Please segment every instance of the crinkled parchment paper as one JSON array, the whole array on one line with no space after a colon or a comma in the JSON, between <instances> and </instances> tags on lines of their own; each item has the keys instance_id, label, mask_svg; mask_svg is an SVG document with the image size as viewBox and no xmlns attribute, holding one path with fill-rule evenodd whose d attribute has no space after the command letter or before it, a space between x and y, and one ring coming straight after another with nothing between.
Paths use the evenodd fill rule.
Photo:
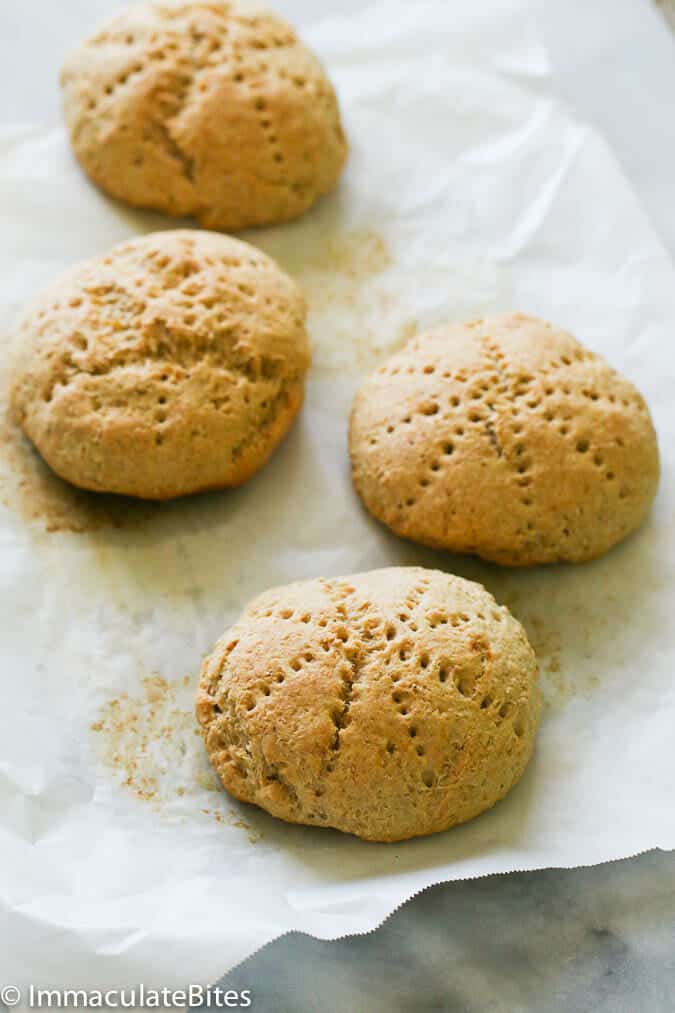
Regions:
<instances>
[{"instance_id":1,"label":"crinkled parchment paper","mask_svg":"<svg viewBox=\"0 0 675 1013\"><path fill-rule=\"evenodd\" d=\"M353 151L340 189L300 222L247 237L278 258L306 290L315 359L303 416L265 470L242 489L161 506L143 506L77 493L51 476L4 418L0 434L2 722L0 764L0 910L4 960L14 982L72 986L169 985L211 981L276 934L296 928L326 937L370 929L411 894L435 882L517 869L588 864L675 844L673 728L675 724L674 415L675 274L605 144L548 97L546 61L518 3L386 3L303 26L338 84ZM332 832L288 826L231 800L214 783L191 713L200 658L252 594L290 580L415 561L479 579L523 621L540 656L547 704L536 757L519 787L490 813L452 832L400 845L372 845ZM399 542L362 513L350 486L346 445L347 408L360 376L420 327L513 307L544 316L572 330L634 380L648 397L659 432L665 474L649 523L617 549L593 564L514 572ZM126 237L170 223L117 206L91 187L75 166L62 130L24 129L0 133L0 324L7 333L21 305L57 271Z\"/></svg>"}]
</instances>

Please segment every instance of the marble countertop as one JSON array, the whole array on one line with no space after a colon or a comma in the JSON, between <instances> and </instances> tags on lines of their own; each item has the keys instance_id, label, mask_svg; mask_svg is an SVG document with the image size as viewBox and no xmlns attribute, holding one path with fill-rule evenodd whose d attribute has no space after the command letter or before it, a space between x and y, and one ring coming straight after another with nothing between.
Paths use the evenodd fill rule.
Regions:
<instances>
[{"instance_id":1,"label":"marble countertop","mask_svg":"<svg viewBox=\"0 0 675 1013\"><path fill-rule=\"evenodd\" d=\"M479 1013L637 1013L664 1013L675 1009L675 853L651 852L639 857L589 868L503 875L433 887L404 906L373 934L334 942L323 942L293 933L270 944L221 980L224 988L251 989L255 1013L309 1013L320 1009L336 1013L424 1013L428 1011Z\"/></svg>"},{"instance_id":2,"label":"marble countertop","mask_svg":"<svg viewBox=\"0 0 675 1013\"><path fill-rule=\"evenodd\" d=\"M395 1011L535 1011L660 1013L675 1010L675 853L655 852L588 869L520 873L434 887L405 905L372 935L325 943L293 933L270 944L221 980L227 988L251 989L254 1011L301 1013L314 1009L371 1013ZM600 129L614 149L665 243L675 255L675 201L673 197L675 126L671 103L675 92L675 40L653 0L532 0L539 28L550 53L558 93ZM44 120L44 95L54 93L49 38L40 52L40 34L34 27L35 9L16 3L3 6L0 54L6 79L14 84L0 95L0 123ZM82 30L98 19L97 10L106 0L68 0L53 31L72 36L73 21L81 18ZM56 104L46 114L56 122Z\"/></svg>"}]
</instances>

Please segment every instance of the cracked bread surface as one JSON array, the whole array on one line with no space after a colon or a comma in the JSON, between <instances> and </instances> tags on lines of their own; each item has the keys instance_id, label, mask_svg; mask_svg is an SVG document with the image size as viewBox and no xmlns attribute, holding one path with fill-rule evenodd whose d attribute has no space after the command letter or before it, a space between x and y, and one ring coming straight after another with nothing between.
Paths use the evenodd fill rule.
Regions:
<instances>
[{"instance_id":1,"label":"cracked bread surface","mask_svg":"<svg viewBox=\"0 0 675 1013\"><path fill-rule=\"evenodd\" d=\"M204 228L230 230L291 220L306 211L319 196L334 188L348 153L335 93L315 55L301 43L292 27L271 12L236 1L142 5L119 14L69 56L61 73L65 117L76 156L91 179L110 194L132 205L179 216L194 215Z\"/></svg>"},{"instance_id":2,"label":"cracked bread surface","mask_svg":"<svg viewBox=\"0 0 675 1013\"><path fill-rule=\"evenodd\" d=\"M642 523L656 493L659 471L657 439L646 403L635 387L574 337L538 319L514 312L466 324L441 327L416 337L372 374L358 391L352 406L349 440L353 483L368 511L400 536L432 547L476 555L504 565L522 566L561 561L582 562L604 553Z\"/></svg>"},{"instance_id":3,"label":"cracked bread surface","mask_svg":"<svg viewBox=\"0 0 675 1013\"><path fill-rule=\"evenodd\" d=\"M82 488L152 499L163 499L242 483L261 467L290 425L301 406L309 354L304 299L294 282L267 256L248 244L214 232L180 230L150 234L118 245L108 254L79 264L57 280L35 300L18 327L10 396L14 417L50 467L64 479Z\"/></svg>"},{"instance_id":4,"label":"cracked bread surface","mask_svg":"<svg viewBox=\"0 0 675 1013\"><path fill-rule=\"evenodd\" d=\"M520 778L532 753L540 712L537 662L521 625L479 584L433 570L412 567L383 569L340 578L305 581L267 591L252 601L203 662L196 711L210 759L225 788L237 799L255 804L285 821L335 828L372 841L394 841L436 832L473 818L503 797Z\"/></svg>"}]
</instances>

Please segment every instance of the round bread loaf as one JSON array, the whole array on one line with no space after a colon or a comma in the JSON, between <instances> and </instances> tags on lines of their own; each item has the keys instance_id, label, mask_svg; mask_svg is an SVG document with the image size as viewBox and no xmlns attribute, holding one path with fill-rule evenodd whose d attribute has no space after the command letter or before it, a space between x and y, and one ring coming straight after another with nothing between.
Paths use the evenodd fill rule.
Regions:
<instances>
[{"instance_id":1,"label":"round bread loaf","mask_svg":"<svg viewBox=\"0 0 675 1013\"><path fill-rule=\"evenodd\" d=\"M289 427L301 404L309 355L304 302L296 285L271 259L249 245L218 234L187 230L152 234L118 245L106 256L84 262L56 281L31 307L19 327L11 393L12 408L17 421L52 469L69 482L87 489L158 500L242 483L262 465Z\"/></svg>"},{"instance_id":2,"label":"round bread loaf","mask_svg":"<svg viewBox=\"0 0 675 1013\"><path fill-rule=\"evenodd\" d=\"M292 28L276 16L235 1L136 6L119 15L71 54L61 72L65 116L76 156L89 176L108 193L130 204L180 216L193 214L205 228L230 230L294 219L334 186L345 162L347 150L334 91L316 57L301 43Z\"/></svg>"},{"instance_id":3,"label":"round bread loaf","mask_svg":"<svg viewBox=\"0 0 675 1013\"><path fill-rule=\"evenodd\" d=\"M286 821L336 828L369 840L394 841L444 830L474 817L501 799L520 778L532 752L540 710L537 661L520 624L481 585L436 571L413 568L389 568L337 579L302 582L271 590L253 601L204 662L196 709L210 759L227 790L238 799L256 804Z\"/></svg>"},{"instance_id":4,"label":"round bread loaf","mask_svg":"<svg viewBox=\"0 0 675 1013\"><path fill-rule=\"evenodd\" d=\"M634 386L571 336L542 321L519 314L507 314L462 325L442 327L414 338L370 377L356 394L351 415L350 446L353 482L368 511L398 534L431 547L475 554L501 564L519 566L561 561L580 562L600 555L638 526L646 515L657 489L659 467L656 437L646 404Z\"/></svg>"}]
</instances>

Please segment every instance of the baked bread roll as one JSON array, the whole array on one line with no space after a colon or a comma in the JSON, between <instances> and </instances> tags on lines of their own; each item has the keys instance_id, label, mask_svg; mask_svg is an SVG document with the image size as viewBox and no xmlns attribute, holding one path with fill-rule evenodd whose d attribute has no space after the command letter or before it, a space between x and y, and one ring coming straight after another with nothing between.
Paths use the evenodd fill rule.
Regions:
<instances>
[{"instance_id":1,"label":"baked bread roll","mask_svg":"<svg viewBox=\"0 0 675 1013\"><path fill-rule=\"evenodd\" d=\"M300 41L292 28L275 15L236 1L133 6L117 16L70 55L61 72L65 117L75 155L94 183L127 204L180 216L193 215L204 228L230 230L290 220L302 214L322 195L334 187L345 162L347 149L335 94L317 58Z\"/></svg>"},{"instance_id":2,"label":"baked bread roll","mask_svg":"<svg viewBox=\"0 0 675 1013\"><path fill-rule=\"evenodd\" d=\"M633 385L567 333L537 319L513 313L461 325L444 326L414 338L365 381L354 400L349 431L353 484L369 512L399 535L431 547L473 554L504 565L521 566L562 561L579 562L599 556L639 526L649 509L658 485L659 462L656 436L645 401Z\"/></svg>"},{"instance_id":3,"label":"baked bread roll","mask_svg":"<svg viewBox=\"0 0 675 1013\"><path fill-rule=\"evenodd\" d=\"M540 709L537 662L520 624L481 585L436 571L413 568L388 568L338 579L305 581L269 591L254 599L204 662L196 708L210 760L229 793L287 821L335 828L373 841L395 841L443 830L474 817L502 798L520 778L532 753Z\"/></svg>"},{"instance_id":4,"label":"baked bread roll","mask_svg":"<svg viewBox=\"0 0 675 1013\"><path fill-rule=\"evenodd\" d=\"M294 282L268 257L248 244L214 233L185 230L152 234L120 244L107 255L82 263L57 280L30 307L18 329L10 402L18 423L52 469L69 482L86 489L159 500L242 483L260 468L288 429L301 406L309 354L303 297Z\"/></svg>"}]
</instances>

